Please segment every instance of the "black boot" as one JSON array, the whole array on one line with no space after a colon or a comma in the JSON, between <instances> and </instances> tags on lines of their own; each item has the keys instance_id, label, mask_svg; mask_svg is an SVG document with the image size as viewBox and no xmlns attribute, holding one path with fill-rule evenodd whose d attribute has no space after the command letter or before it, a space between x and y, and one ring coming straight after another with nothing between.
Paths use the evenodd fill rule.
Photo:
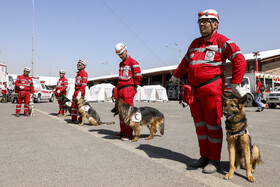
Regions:
<instances>
[{"instance_id":1,"label":"black boot","mask_svg":"<svg viewBox=\"0 0 280 187\"><path fill-rule=\"evenodd\" d=\"M206 166L208 164L209 160L207 157L200 157L199 159L192 162L190 164L191 167L197 168Z\"/></svg>"}]
</instances>

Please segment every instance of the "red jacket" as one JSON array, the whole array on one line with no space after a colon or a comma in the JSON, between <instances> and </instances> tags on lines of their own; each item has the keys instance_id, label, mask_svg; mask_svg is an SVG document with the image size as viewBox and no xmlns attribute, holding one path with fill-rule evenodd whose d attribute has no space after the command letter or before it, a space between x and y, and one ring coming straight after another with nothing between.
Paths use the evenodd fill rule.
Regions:
<instances>
[{"instance_id":1,"label":"red jacket","mask_svg":"<svg viewBox=\"0 0 280 187\"><path fill-rule=\"evenodd\" d=\"M216 32L208 41L204 41L202 37L195 39L190 46L185 56L175 71L174 74L175 77L179 78L183 75L188 71L188 80L191 85L195 86L205 82L225 72L226 59L229 59L232 63L232 75L231 84L241 84L246 68L246 61L239 48L234 42L222 35Z\"/></svg>"},{"instance_id":2,"label":"red jacket","mask_svg":"<svg viewBox=\"0 0 280 187\"><path fill-rule=\"evenodd\" d=\"M63 77L59 79L56 86L56 90L60 90L60 94L58 95L63 94L65 95L66 94L66 90L68 86L68 81L66 77Z\"/></svg>"},{"instance_id":3,"label":"red jacket","mask_svg":"<svg viewBox=\"0 0 280 187\"><path fill-rule=\"evenodd\" d=\"M32 78L30 76L18 75L15 83L16 89L18 91L31 91L31 93L34 93L34 88ZM24 88L22 89L20 89L20 86L24 86Z\"/></svg>"},{"instance_id":4,"label":"red jacket","mask_svg":"<svg viewBox=\"0 0 280 187\"><path fill-rule=\"evenodd\" d=\"M261 89L262 85L261 81L259 81L257 82L257 86L258 88L257 93L262 93L260 89Z\"/></svg>"},{"instance_id":5,"label":"red jacket","mask_svg":"<svg viewBox=\"0 0 280 187\"><path fill-rule=\"evenodd\" d=\"M83 70L79 72L78 71L75 79L75 92L77 91L81 91L84 95L85 93L85 89L87 85L88 80L86 79L88 79L88 75L86 71L84 70Z\"/></svg>"},{"instance_id":6,"label":"red jacket","mask_svg":"<svg viewBox=\"0 0 280 187\"><path fill-rule=\"evenodd\" d=\"M3 84L1 87L1 92L2 94L6 94L7 92L7 87Z\"/></svg>"},{"instance_id":7,"label":"red jacket","mask_svg":"<svg viewBox=\"0 0 280 187\"><path fill-rule=\"evenodd\" d=\"M139 63L129 56L124 62L122 61L119 65L119 72L118 85L117 87L119 88L126 85L132 85L137 86L140 84L141 78L141 70L139 64L137 64Z\"/></svg>"}]
</instances>

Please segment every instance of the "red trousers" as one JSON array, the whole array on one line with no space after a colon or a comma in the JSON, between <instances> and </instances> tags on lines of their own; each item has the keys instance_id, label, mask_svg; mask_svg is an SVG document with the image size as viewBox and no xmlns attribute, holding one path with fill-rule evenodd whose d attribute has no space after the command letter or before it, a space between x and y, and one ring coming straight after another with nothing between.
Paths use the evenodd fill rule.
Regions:
<instances>
[{"instance_id":1,"label":"red trousers","mask_svg":"<svg viewBox=\"0 0 280 187\"><path fill-rule=\"evenodd\" d=\"M26 114L28 113L28 109L30 98L30 92L29 92L22 91L18 92L18 101L16 107L16 114L19 114L21 110L21 106L23 101L24 101L24 113Z\"/></svg>"},{"instance_id":2,"label":"red trousers","mask_svg":"<svg viewBox=\"0 0 280 187\"><path fill-rule=\"evenodd\" d=\"M132 106L133 106L134 97L135 95L135 91L134 87L128 87L124 88L118 91L118 97L124 100L124 102ZM123 134L129 136L127 137L132 137L133 133L133 129L126 125L125 124L123 119L121 117L120 119L120 134Z\"/></svg>"},{"instance_id":3,"label":"red trousers","mask_svg":"<svg viewBox=\"0 0 280 187\"><path fill-rule=\"evenodd\" d=\"M200 154L202 157L206 157L210 160L220 160L221 156L221 152L222 146L223 135L221 123L222 111L222 106L221 95L223 87L222 86L222 78L213 82L194 90L194 102L190 106L192 116L195 124L196 132L198 138L198 142L200 150Z\"/></svg>"},{"instance_id":4,"label":"red trousers","mask_svg":"<svg viewBox=\"0 0 280 187\"><path fill-rule=\"evenodd\" d=\"M76 90L73 96L72 103L71 107L72 111L71 116L72 121L76 121L78 120L76 119L81 120L82 118L80 114L78 111L78 104L77 106L76 102L73 101L74 98L76 98L79 92L79 89L77 92ZM80 96L85 97L85 93L82 92L82 95ZM78 118L79 115L79 119Z\"/></svg>"}]
</instances>

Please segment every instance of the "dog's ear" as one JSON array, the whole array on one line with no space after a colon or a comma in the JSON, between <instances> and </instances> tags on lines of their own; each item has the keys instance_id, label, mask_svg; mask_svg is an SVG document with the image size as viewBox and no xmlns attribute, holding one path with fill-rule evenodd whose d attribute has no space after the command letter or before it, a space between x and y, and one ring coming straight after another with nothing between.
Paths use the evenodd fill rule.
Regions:
<instances>
[{"instance_id":1,"label":"dog's ear","mask_svg":"<svg viewBox=\"0 0 280 187\"><path fill-rule=\"evenodd\" d=\"M238 99L238 102L241 104L246 104L248 97L246 93L244 96Z\"/></svg>"},{"instance_id":2,"label":"dog's ear","mask_svg":"<svg viewBox=\"0 0 280 187\"><path fill-rule=\"evenodd\" d=\"M222 93L221 96L223 103L226 103L228 99L229 98L225 97Z\"/></svg>"}]
</instances>

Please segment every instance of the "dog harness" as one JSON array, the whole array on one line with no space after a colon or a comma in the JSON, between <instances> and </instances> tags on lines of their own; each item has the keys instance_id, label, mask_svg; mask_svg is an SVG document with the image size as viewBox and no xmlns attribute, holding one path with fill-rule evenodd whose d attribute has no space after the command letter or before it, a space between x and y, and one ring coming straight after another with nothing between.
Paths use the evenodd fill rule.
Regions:
<instances>
[{"instance_id":1,"label":"dog harness","mask_svg":"<svg viewBox=\"0 0 280 187\"><path fill-rule=\"evenodd\" d=\"M69 101L65 103L66 106L71 107L72 104L71 101Z\"/></svg>"},{"instance_id":2,"label":"dog harness","mask_svg":"<svg viewBox=\"0 0 280 187\"><path fill-rule=\"evenodd\" d=\"M84 110L85 112L89 112L87 111L91 108L90 107L89 105L86 105L79 107Z\"/></svg>"},{"instance_id":3,"label":"dog harness","mask_svg":"<svg viewBox=\"0 0 280 187\"><path fill-rule=\"evenodd\" d=\"M247 133L248 135L249 133L250 132L246 129L243 129L246 127L247 123L247 121L242 127L240 131L234 132L226 132L227 137L228 136L237 135L241 136ZM231 122L227 120L225 121L232 124L236 124L242 122L243 122L247 120L245 116L244 118L243 118L240 120L236 122Z\"/></svg>"},{"instance_id":4,"label":"dog harness","mask_svg":"<svg viewBox=\"0 0 280 187\"><path fill-rule=\"evenodd\" d=\"M138 109L136 113L131 117L131 121L134 122L141 122L142 116L142 115L139 109Z\"/></svg>"}]
</instances>

